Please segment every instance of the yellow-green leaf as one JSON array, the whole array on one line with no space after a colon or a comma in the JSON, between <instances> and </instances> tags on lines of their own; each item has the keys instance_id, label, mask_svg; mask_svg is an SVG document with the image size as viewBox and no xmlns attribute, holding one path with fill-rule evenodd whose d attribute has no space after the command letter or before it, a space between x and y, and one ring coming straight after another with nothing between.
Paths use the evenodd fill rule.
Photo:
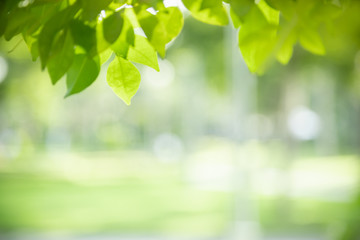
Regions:
<instances>
[{"instance_id":1,"label":"yellow-green leaf","mask_svg":"<svg viewBox=\"0 0 360 240\"><path fill-rule=\"evenodd\" d=\"M301 45L307 50L314 54L320 55L324 55L326 51L322 40L318 32L314 29L307 27L303 27L299 32L299 40Z\"/></svg>"},{"instance_id":2,"label":"yellow-green leaf","mask_svg":"<svg viewBox=\"0 0 360 240\"><path fill-rule=\"evenodd\" d=\"M276 57L279 62L283 64L287 64L290 60L292 56L293 52L293 47L297 40L297 36L296 35L293 31L289 33L283 41L279 43L282 44L278 52L277 53ZM282 41L282 39L281 39L277 41Z\"/></svg>"},{"instance_id":3,"label":"yellow-green leaf","mask_svg":"<svg viewBox=\"0 0 360 240\"><path fill-rule=\"evenodd\" d=\"M155 50L145 37L139 35L135 35L135 42L134 46L130 46L129 51L128 49L127 59L131 61L146 65L156 70L157 71L159 71L159 68L157 55Z\"/></svg>"},{"instance_id":4,"label":"yellow-green leaf","mask_svg":"<svg viewBox=\"0 0 360 240\"><path fill-rule=\"evenodd\" d=\"M221 0L182 0L183 3L186 7L191 13L194 18L200 21L210 24L223 26L228 24L228 17L225 9L223 5Z\"/></svg>"},{"instance_id":5,"label":"yellow-green leaf","mask_svg":"<svg viewBox=\"0 0 360 240\"><path fill-rule=\"evenodd\" d=\"M132 97L135 95L140 85L140 81L141 79L140 74L138 70L132 63L127 60L120 57L117 57L111 62L107 71L107 81L109 85L116 94L118 96L128 105L130 105Z\"/></svg>"}]
</instances>

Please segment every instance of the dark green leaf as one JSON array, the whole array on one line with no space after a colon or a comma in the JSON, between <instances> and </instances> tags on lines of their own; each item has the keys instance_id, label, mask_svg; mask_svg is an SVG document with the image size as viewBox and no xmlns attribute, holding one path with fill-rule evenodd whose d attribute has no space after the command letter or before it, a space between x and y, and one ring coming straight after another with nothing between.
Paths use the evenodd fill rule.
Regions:
<instances>
[{"instance_id":1,"label":"dark green leaf","mask_svg":"<svg viewBox=\"0 0 360 240\"><path fill-rule=\"evenodd\" d=\"M158 23L158 18L154 15L149 12L145 9L140 9L142 10L136 9L138 10L137 15L137 17L141 27L145 33L146 36L150 39L152 38L154 30Z\"/></svg>"},{"instance_id":2,"label":"dark green leaf","mask_svg":"<svg viewBox=\"0 0 360 240\"><path fill-rule=\"evenodd\" d=\"M79 9L79 5L75 4L59 12L51 17L44 25L40 33L38 40L39 50L39 54L41 61L42 69L44 69L47 63L48 59L51 54L52 49L54 40L57 34L62 30L67 27L69 23L73 18Z\"/></svg>"},{"instance_id":3,"label":"dark green leaf","mask_svg":"<svg viewBox=\"0 0 360 240\"><path fill-rule=\"evenodd\" d=\"M19 8L21 9L17 9L9 14L8 19L8 23L5 30L4 34L5 40L9 40L14 36L22 32L23 29L33 21L36 16L33 15L29 10L24 8Z\"/></svg>"},{"instance_id":4,"label":"dark green leaf","mask_svg":"<svg viewBox=\"0 0 360 240\"><path fill-rule=\"evenodd\" d=\"M125 17L123 26L122 31L119 37L111 47L118 57L119 56L120 56L124 58L127 58L129 47L134 45L134 37L135 39L134 30L129 20Z\"/></svg>"},{"instance_id":5,"label":"dark green leaf","mask_svg":"<svg viewBox=\"0 0 360 240\"><path fill-rule=\"evenodd\" d=\"M53 55L50 58L47 65L48 71L51 78L53 84L54 84L67 72L71 65L73 61L74 55L74 46L73 41L69 32L66 32L60 36L55 43L56 48Z\"/></svg>"},{"instance_id":6,"label":"dark green leaf","mask_svg":"<svg viewBox=\"0 0 360 240\"><path fill-rule=\"evenodd\" d=\"M82 47L89 55L90 56L95 56L97 52L97 47L96 30L92 27L86 24L79 20L75 19L71 21L70 26L72 36L75 44Z\"/></svg>"},{"instance_id":7,"label":"dark green leaf","mask_svg":"<svg viewBox=\"0 0 360 240\"><path fill-rule=\"evenodd\" d=\"M114 43L121 33L124 22L124 21L120 13L121 12L115 12L115 13L104 19L102 23L103 27L103 33L105 40L112 44L113 43Z\"/></svg>"},{"instance_id":8,"label":"dark green leaf","mask_svg":"<svg viewBox=\"0 0 360 240\"><path fill-rule=\"evenodd\" d=\"M99 73L100 69L99 61L89 57L84 54L79 55L75 55L73 63L68 71L66 80L67 86L67 92L65 97L78 93L82 91L93 83L96 79Z\"/></svg>"},{"instance_id":9,"label":"dark green leaf","mask_svg":"<svg viewBox=\"0 0 360 240\"><path fill-rule=\"evenodd\" d=\"M101 11L101 10L105 10L108 5L113 1L111 0L80 0L82 4L83 8L82 16L85 20L90 21L91 21L97 18Z\"/></svg>"}]
</instances>

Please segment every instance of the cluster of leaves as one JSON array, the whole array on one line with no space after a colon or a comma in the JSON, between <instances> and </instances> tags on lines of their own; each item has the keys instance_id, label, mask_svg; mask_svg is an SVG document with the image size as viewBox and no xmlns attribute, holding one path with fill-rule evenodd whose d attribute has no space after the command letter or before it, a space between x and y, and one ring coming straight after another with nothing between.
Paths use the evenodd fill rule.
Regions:
<instances>
[{"instance_id":1,"label":"cluster of leaves","mask_svg":"<svg viewBox=\"0 0 360 240\"><path fill-rule=\"evenodd\" d=\"M77 93L85 89L95 81L103 64L115 53L115 57L110 64L107 71L107 80L110 87L126 104L130 103L140 84L140 73L132 62L143 64L159 71L158 56L165 57L165 46L180 33L184 22L182 12L176 7L166 7L163 0L1 0L0 5L0 35L9 40L16 35L21 34L31 53L33 60L40 59L42 69L47 68L53 85L66 75L67 96ZM261 73L265 70L271 59L275 58L285 65L291 58L294 46L298 40L304 48L315 54L325 54L325 49L319 33L320 26L331 26L332 21L341 14L350 0L259 0L182 0L183 4L190 12L193 17L205 23L224 26L229 24L229 16L235 28L239 29L238 43L245 61L252 72Z\"/></svg>"}]
</instances>

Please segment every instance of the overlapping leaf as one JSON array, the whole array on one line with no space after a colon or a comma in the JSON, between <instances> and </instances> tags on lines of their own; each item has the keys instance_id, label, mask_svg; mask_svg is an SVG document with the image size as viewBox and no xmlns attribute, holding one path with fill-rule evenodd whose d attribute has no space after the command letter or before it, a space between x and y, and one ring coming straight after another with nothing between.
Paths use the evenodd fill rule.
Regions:
<instances>
[{"instance_id":1,"label":"overlapping leaf","mask_svg":"<svg viewBox=\"0 0 360 240\"><path fill-rule=\"evenodd\" d=\"M48 71L53 84L54 84L67 72L71 65L73 61L74 55L74 45L70 32L63 32L65 33L61 34L55 42L55 48L53 56L49 59L47 66Z\"/></svg>"},{"instance_id":2,"label":"overlapping leaf","mask_svg":"<svg viewBox=\"0 0 360 240\"><path fill-rule=\"evenodd\" d=\"M42 69L47 68L52 82L56 83L63 75L67 75L66 81L68 89L67 96L77 93L85 89L97 78L101 65L107 61L114 51L116 57L108 68L107 80L113 91L129 105L138 88L140 81L140 74L131 62L139 63L159 70L157 54L164 58L167 44L180 34L184 20L181 11L175 7L165 7L162 0L34 0L30 1L12 0L2 0L0 4L0 35L7 40L21 33L35 61L39 55ZM274 58L285 65L291 58L296 42L312 54L324 55L326 51L321 29L325 25L329 30L333 24L333 20L341 15L352 0L325 1L321 0L259 0L181 0L193 17L205 23L224 26L228 24L230 16L234 26L239 29L238 42L245 61L251 71L258 73L264 72Z\"/></svg>"},{"instance_id":3,"label":"overlapping leaf","mask_svg":"<svg viewBox=\"0 0 360 240\"><path fill-rule=\"evenodd\" d=\"M178 36L183 26L183 16L179 9L175 7L170 7L168 8L163 8L155 15L143 10L139 12L138 16L140 24L150 42L154 47L161 57L165 57L165 45Z\"/></svg>"},{"instance_id":4,"label":"overlapping leaf","mask_svg":"<svg viewBox=\"0 0 360 240\"><path fill-rule=\"evenodd\" d=\"M61 31L69 27L69 23L73 20L74 15L78 12L79 8L78 4L74 4L61 11L56 14L49 20L45 23L40 33L38 38L39 54L41 61L42 68L44 69L47 63L48 59L51 54L54 40L57 34Z\"/></svg>"},{"instance_id":5,"label":"overlapping leaf","mask_svg":"<svg viewBox=\"0 0 360 240\"><path fill-rule=\"evenodd\" d=\"M228 17L225 9L223 5L222 0L183 0L184 5L186 6L194 17L200 21L210 24L223 26L228 24Z\"/></svg>"}]
</instances>

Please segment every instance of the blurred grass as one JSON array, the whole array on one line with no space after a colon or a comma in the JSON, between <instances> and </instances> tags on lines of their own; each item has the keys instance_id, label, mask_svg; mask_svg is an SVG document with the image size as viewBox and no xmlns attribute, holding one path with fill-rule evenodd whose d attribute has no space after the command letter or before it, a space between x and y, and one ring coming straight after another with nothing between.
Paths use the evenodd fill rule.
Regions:
<instances>
[{"instance_id":1,"label":"blurred grass","mask_svg":"<svg viewBox=\"0 0 360 240\"><path fill-rule=\"evenodd\" d=\"M288 202L281 198L275 197L277 198L262 198L259 202L259 210L261 218L261 224L264 231L271 234L278 233L276 234L299 233L328 233L331 227L339 222L344 221L346 217L346 212L350 206L350 202L337 202L333 201L308 198L302 198L290 199Z\"/></svg>"},{"instance_id":2,"label":"blurred grass","mask_svg":"<svg viewBox=\"0 0 360 240\"><path fill-rule=\"evenodd\" d=\"M184 166L177 164L165 164L154 160L152 154L127 150L126 152L74 153L69 154L39 155L31 159L22 159L3 163L0 169L0 232L49 232L94 233L109 232L203 236L217 236L226 234L231 230L234 211L233 192L229 190L205 190L187 180L184 172ZM254 197L262 230L266 233L303 232L326 232L334 223L343 221L351 204L350 199L333 198L331 194L336 193L343 194L344 186L348 189L355 188L349 183L358 181L357 171L358 163L357 157L340 156L336 158L316 158L297 160L292 170L296 182L302 173L305 178L306 191L313 181L314 190L308 195L268 195L255 188ZM224 149L209 148L196 153L189 166L197 162L214 161L211 156L221 157ZM331 178L345 181L339 185L332 185ZM317 195L310 195L318 189L327 190ZM264 167L269 167L268 162L261 160ZM260 170L256 175L262 175Z\"/></svg>"},{"instance_id":3,"label":"blurred grass","mask_svg":"<svg viewBox=\"0 0 360 240\"><path fill-rule=\"evenodd\" d=\"M73 173L66 171L71 169L68 165L59 172L47 172L39 166L31 168L31 164L26 168L10 167L0 173L0 232L28 231L33 232L40 232L59 231L85 233L110 231L126 233L164 233L200 235L218 235L226 229L231 215L229 193L223 193L193 189L180 179L178 173L169 167L154 163L158 168L136 168L139 161L133 159L133 162L121 161L114 162L110 159L104 158L101 163L92 162L92 169L82 169L74 164L72 168ZM49 162L64 166L64 162ZM76 174L82 171L86 171L87 175ZM112 169L108 176L104 174ZM82 162L80 157L78 162ZM37 164L41 163L40 159Z\"/></svg>"},{"instance_id":4,"label":"blurred grass","mask_svg":"<svg viewBox=\"0 0 360 240\"><path fill-rule=\"evenodd\" d=\"M141 232L186 231L194 233L218 233L224 229L224 220L227 214L223 211L226 201L226 194L197 191L187 189L180 183L165 181L161 183L152 183L145 180L139 180L128 179L108 185L88 186L57 179L46 178L30 175L2 174L0 178L0 190L1 194L0 203L0 230L23 230L42 231L57 230L93 232L104 231Z\"/></svg>"}]
</instances>

